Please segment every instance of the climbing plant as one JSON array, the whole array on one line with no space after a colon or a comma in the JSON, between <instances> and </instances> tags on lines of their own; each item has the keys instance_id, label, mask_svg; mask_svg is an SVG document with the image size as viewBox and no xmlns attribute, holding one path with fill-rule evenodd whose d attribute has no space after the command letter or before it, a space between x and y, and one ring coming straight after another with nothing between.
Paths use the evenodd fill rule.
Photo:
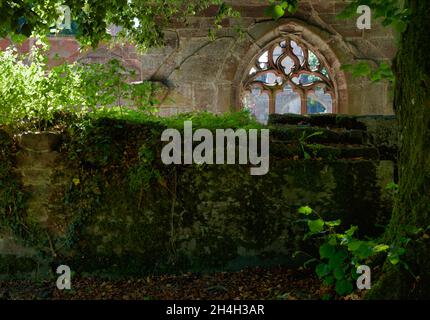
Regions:
<instances>
[{"instance_id":1,"label":"climbing plant","mask_svg":"<svg viewBox=\"0 0 430 320\"><path fill-rule=\"evenodd\" d=\"M375 256L384 253L386 254L390 263L394 266L400 266L410 271L409 266L402 260L402 256L405 254L407 245L411 239L404 237L400 243L388 245L384 243L379 239L361 239L357 236L358 226L351 226L348 228L341 228L341 220L327 220L311 208L307 206L299 208L299 213L305 218L298 221L306 223L307 231L304 239L311 238L320 241L319 252L319 258L313 258L305 263L307 264L312 263L316 265L315 270L316 274L322 281L324 286L332 287L338 296L343 296L351 294L354 290L358 276L357 271L358 267L364 265L371 263Z\"/></svg>"}]
</instances>

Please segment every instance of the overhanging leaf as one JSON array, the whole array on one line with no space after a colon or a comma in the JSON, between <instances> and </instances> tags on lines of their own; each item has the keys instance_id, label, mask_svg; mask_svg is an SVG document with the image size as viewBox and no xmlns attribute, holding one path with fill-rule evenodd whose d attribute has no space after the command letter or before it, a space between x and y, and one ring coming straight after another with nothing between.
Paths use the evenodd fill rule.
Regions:
<instances>
[{"instance_id":1,"label":"overhanging leaf","mask_svg":"<svg viewBox=\"0 0 430 320\"><path fill-rule=\"evenodd\" d=\"M320 219L316 219L318 220L312 220L308 221L308 226L311 232L314 233L318 233L323 231L324 227L324 221Z\"/></svg>"},{"instance_id":2,"label":"overhanging leaf","mask_svg":"<svg viewBox=\"0 0 430 320\"><path fill-rule=\"evenodd\" d=\"M382 244L375 246L373 249L373 251L377 253L379 252L383 252L388 250L389 248L389 246L387 245Z\"/></svg>"},{"instance_id":3,"label":"overhanging leaf","mask_svg":"<svg viewBox=\"0 0 430 320\"><path fill-rule=\"evenodd\" d=\"M325 224L330 227L340 226L339 225L341 224L341 220L339 218L338 220L332 221L326 221Z\"/></svg>"},{"instance_id":4,"label":"overhanging leaf","mask_svg":"<svg viewBox=\"0 0 430 320\"><path fill-rule=\"evenodd\" d=\"M320 256L322 258L329 258L333 256L336 252L336 248L331 245L327 243L321 246L319 250Z\"/></svg>"},{"instance_id":5,"label":"overhanging leaf","mask_svg":"<svg viewBox=\"0 0 430 320\"><path fill-rule=\"evenodd\" d=\"M312 214L313 210L308 206L302 206L304 207L300 207L298 211L299 213L304 215L308 215Z\"/></svg>"}]
</instances>

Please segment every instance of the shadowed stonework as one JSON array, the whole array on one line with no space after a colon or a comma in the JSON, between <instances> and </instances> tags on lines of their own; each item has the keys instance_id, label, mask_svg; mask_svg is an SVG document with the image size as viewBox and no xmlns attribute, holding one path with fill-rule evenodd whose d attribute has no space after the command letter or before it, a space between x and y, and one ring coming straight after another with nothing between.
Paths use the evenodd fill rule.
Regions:
<instances>
[{"instance_id":1,"label":"shadowed stonework","mask_svg":"<svg viewBox=\"0 0 430 320\"><path fill-rule=\"evenodd\" d=\"M136 124L113 120L100 120L87 127L62 133L28 134L17 135L15 141L1 130L3 152L2 183L7 183L7 188L2 189L0 208L9 218L8 227L4 229L0 247L2 275L10 274L10 268L17 268L13 275L20 275L19 271L42 276L50 264L67 262L73 270L123 275L195 270L236 269L251 265L295 264L304 259L300 255L293 260L292 254L299 249L314 253L315 246L303 243L304 228L298 221L297 208L307 204L328 218L340 218L345 226L358 225L362 236L380 234L391 210L391 197L385 186L395 179L394 159L396 155L395 119L384 117L313 116L275 115L271 119L271 157L269 174L260 177L250 176L248 167L236 165L190 165L166 166L161 163L160 154L162 145L159 141L163 127L154 123ZM382 137L376 128L388 121L393 132ZM303 159L302 147L311 158ZM321 134L303 140L317 131Z\"/></svg>"}]
</instances>

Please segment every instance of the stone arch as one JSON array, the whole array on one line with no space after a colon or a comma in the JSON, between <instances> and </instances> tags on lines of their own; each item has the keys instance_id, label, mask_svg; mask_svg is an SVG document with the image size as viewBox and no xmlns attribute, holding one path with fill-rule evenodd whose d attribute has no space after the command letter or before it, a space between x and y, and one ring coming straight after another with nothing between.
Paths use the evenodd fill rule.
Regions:
<instances>
[{"instance_id":1,"label":"stone arch","mask_svg":"<svg viewBox=\"0 0 430 320\"><path fill-rule=\"evenodd\" d=\"M352 54L348 53L347 46L341 38L319 28L308 24L300 20L292 18L285 18L274 24L273 28L256 39L252 40L252 44L245 55L241 58L241 62L237 69L234 81L231 100L236 109L242 108L243 86L250 65L265 48L278 41L282 41L287 36L293 38L298 38L321 57L323 58L333 78L337 100L334 109L336 113L340 113L347 114L349 101L348 94L348 87L345 73L341 68L342 64L350 63L353 59Z\"/></svg>"}]
</instances>

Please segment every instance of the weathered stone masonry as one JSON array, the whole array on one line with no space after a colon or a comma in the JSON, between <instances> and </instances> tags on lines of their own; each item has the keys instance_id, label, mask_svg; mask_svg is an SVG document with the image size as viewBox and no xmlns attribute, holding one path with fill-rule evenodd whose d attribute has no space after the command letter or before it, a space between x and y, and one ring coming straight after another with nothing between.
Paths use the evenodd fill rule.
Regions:
<instances>
[{"instance_id":1,"label":"weathered stone masonry","mask_svg":"<svg viewBox=\"0 0 430 320\"><path fill-rule=\"evenodd\" d=\"M282 257L288 257L301 234L293 225L297 206L308 204L325 214L359 225L364 232L374 232L374 223L383 222L390 212L391 200L385 189L386 184L396 179L394 162L396 158L397 136L395 121L392 117L366 117L362 118L273 116L270 123L278 128L271 133L271 169L268 176L252 179L243 167L211 167L206 171L197 173L193 168L181 168L175 215L175 234L171 233L171 198L151 190L146 196L148 208L142 205L120 184L85 190L89 203L95 197L102 199L91 213L91 219L81 228L84 236L69 252L73 270L77 265L85 272L113 267L125 274L131 273L130 260L138 270L155 271L189 269L235 268L246 265L279 262ZM169 89L168 95L162 99L161 114L168 115L191 110L207 110L219 113L240 107L240 89L244 71L253 57L269 42L280 37L286 32L294 32L304 37L329 61L338 85L344 92L339 111L344 114L367 115L392 115L392 106L387 83L374 84L365 79L355 79L339 70L341 65L358 61L378 62L391 60L396 52L392 32L373 21L372 30L358 31L354 21L337 20L336 15L345 5L345 1L301 1L298 13L275 22L263 16L266 0L233 0L232 4L242 13L242 19L226 19L214 42L207 37L216 8L210 8L198 17L189 18L187 24L173 24L166 32L166 46L139 55L132 46L110 48L103 46L93 52L79 53L79 46L73 37L52 37L51 59L58 53L60 61L103 62L113 58L119 59L124 65L137 71L141 80L162 81ZM42 227L45 244L43 261L37 249L21 243L10 230L4 229L0 237L0 276L23 273L35 275L41 267L40 263L55 260L56 250L55 238L62 236L73 228L68 222L77 215L72 203L65 204L64 193L84 185L85 181L72 182L76 174L64 160L68 155L58 134L48 133L40 135L22 135L14 139L14 151L6 151L13 162L13 170L27 193L25 218ZM124 131L116 132L112 126L101 126L119 156L144 128L124 123ZM299 150L297 141L305 131L323 131L325 135L314 138L316 156L324 160L304 161L295 159ZM105 168L88 158L92 154L87 154L76 160L82 173L102 172ZM239 24L245 32L241 39L235 30ZM0 48L6 48L8 40L0 40ZM25 42L22 51L28 50L29 42ZM146 138L138 137L137 141L142 144ZM173 259L179 265L171 265Z\"/></svg>"},{"instance_id":2,"label":"weathered stone masonry","mask_svg":"<svg viewBox=\"0 0 430 320\"><path fill-rule=\"evenodd\" d=\"M301 242L304 230L297 222L297 209L303 205L309 205L327 218L342 220L345 226L352 224L360 226L360 235L374 235L380 233L391 212L392 198L385 186L396 179L394 162L397 150L396 120L391 117L300 116L278 115L271 118L271 157L269 174L261 177L250 176L247 166L231 165L197 167L189 166L165 166L160 163L159 154L161 147L158 136L149 136L157 125L147 126L106 119L95 123L88 135L75 137L78 149L70 149L71 138L54 133L16 135L16 151L7 155L14 163L13 171L17 176L26 195L20 214L23 224L37 226L37 237L24 243L4 225L0 238L0 273L3 277L39 275L48 270L49 264L67 263L77 272L103 272L123 275L194 270L234 269L254 265L289 264L293 262L292 254L299 248L312 252L312 246ZM143 144L150 147L156 154L155 162L150 165L160 170L164 182L154 181L148 189L130 188L133 176L145 162L129 165ZM306 147L313 159L303 161L299 139L315 132L323 133L306 140ZM7 217L10 210L7 204L0 209ZM138 175L138 184L145 177ZM381 132L380 127L390 128Z\"/></svg>"},{"instance_id":3,"label":"weathered stone masonry","mask_svg":"<svg viewBox=\"0 0 430 320\"><path fill-rule=\"evenodd\" d=\"M242 18L223 20L224 29L217 31L217 39L212 43L208 38L208 29L212 27L213 17L216 13L216 7L211 7L198 17L189 18L187 23L174 23L165 32L166 44L165 48L153 49L140 56L132 46L118 47L112 49L102 46L94 52L79 53L79 46L73 37L52 37L51 59L58 55L61 61L87 61L104 62L113 58L121 60L124 66L137 70L141 80L150 80L161 81L169 87L170 93L161 105L161 114L165 115L194 110L207 110L219 113L234 109L240 108L240 85L246 68L252 59L265 44L289 32L302 35L321 53L327 58L337 79L337 85L343 90L339 113L348 114L393 114L388 83L372 83L366 79L354 79L340 70L340 66L359 61L367 61L372 64L392 60L396 52L395 41L391 30L380 25L377 21L372 21L372 30L361 30L357 29L355 20L340 20L335 17L347 5L343 0L318 0L300 1L299 11L293 16L289 16L276 22L264 16L266 0L234 0L230 3L241 12ZM237 25L243 28L244 37L240 38L236 30ZM0 42L1 49L7 45L7 41Z\"/></svg>"}]
</instances>

